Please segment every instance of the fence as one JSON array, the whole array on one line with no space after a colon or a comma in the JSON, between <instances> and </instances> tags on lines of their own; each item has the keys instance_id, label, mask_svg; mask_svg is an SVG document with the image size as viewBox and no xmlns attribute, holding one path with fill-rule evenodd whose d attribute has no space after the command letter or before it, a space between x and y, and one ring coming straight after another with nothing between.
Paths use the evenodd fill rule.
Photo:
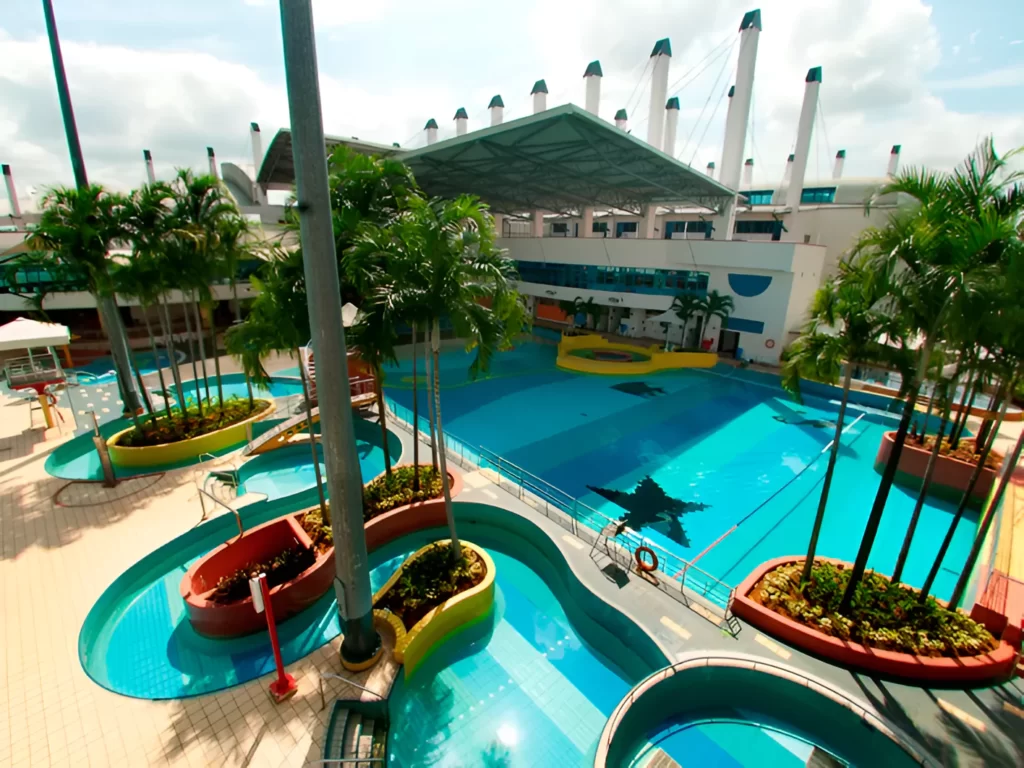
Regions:
<instances>
[{"instance_id":1,"label":"fence","mask_svg":"<svg viewBox=\"0 0 1024 768\"><path fill-rule=\"evenodd\" d=\"M630 571L635 560L637 549L643 547L657 556L657 569L650 573L655 586L696 611L705 618L719 617L734 633L738 626L731 609L736 589L692 563L649 540L620 521L610 517L488 449L471 444L446 431L444 437L446 457L468 471L483 470L502 489L512 494L590 546L592 554L599 547L619 566ZM412 433L412 411L388 398L387 403L393 421ZM430 445L429 427L420 417L420 440Z\"/></svg>"}]
</instances>

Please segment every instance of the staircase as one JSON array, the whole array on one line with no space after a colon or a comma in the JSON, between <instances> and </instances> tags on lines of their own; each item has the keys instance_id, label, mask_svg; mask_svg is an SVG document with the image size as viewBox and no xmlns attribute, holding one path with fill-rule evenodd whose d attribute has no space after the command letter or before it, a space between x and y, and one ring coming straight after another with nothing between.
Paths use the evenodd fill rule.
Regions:
<instances>
[{"instance_id":1,"label":"staircase","mask_svg":"<svg viewBox=\"0 0 1024 768\"><path fill-rule=\"evenodd\" d=\"M328 725L323 751L323 760L345 760L344 765L359 768L380 768L386 764L388 730L386 701L355 701L337 700L334 704Z\"/></svg>"},{"instance_id":2,"label":"staircase","mask_svg":"<svg viewBox=\"0 0 1024 768\"><path fill-rule=\"evenodd\" d=\"M216 499L229 506L237 498L238 488L238 479L236 471L232 470L225 471L214 471L209 474L204 484L204 489Z\"/></svg>"}]
</instances>

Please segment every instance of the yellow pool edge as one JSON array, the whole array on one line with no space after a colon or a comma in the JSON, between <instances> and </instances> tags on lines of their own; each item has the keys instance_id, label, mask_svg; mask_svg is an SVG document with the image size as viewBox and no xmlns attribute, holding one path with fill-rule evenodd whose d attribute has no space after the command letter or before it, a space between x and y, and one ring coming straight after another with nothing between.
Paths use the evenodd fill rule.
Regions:
<instances>
[{"instance_id":1,"label":"yellow pool edge","mask_svg":"<svg viewBox=\"0 0 1024 768\"><path fill-rule=\"evenodd\" d=\"M480 583L442 603L427 614L410 630L406 630L401 620L392 614L380 611L374 611L391 624L396 636L394 654L395 660L404 666L406 680L410 677L432 652L450 636L483 619L493 606L496 571L494 561L484 549L464 539L461 544L472 549L484 562L487 574ZM395 572L374 596L375 605L398 580L407 564L412 562L427 550L439 543L447 543L450 539L431 543L414 552Z\"/></svg>"},{"instance_id":2,"label":"yellow pool edge","mask_svg":"<svg viewBox=\"0 0 1024 768\"><path fill-rule=\"evenodd\" d=\"M712 368L718 363L718 355L713 352L667 352L655 345L646 348L634 345L610 341L598 334L583 334L574 336L564 336L558 346L556 365L560 368L576 372L604 375L643 375L665 370L674 370L690 368ZM647 360L627 362L614 362L588 359L570 354L575 350L596 348L624 351L647 356Z\"/></svg>"}]
</instances>

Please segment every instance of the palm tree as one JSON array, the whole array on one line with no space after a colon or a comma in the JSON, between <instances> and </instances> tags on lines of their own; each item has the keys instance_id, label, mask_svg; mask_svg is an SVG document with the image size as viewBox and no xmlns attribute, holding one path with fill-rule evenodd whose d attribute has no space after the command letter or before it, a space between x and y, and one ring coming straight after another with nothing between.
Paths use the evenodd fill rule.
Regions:
<instances>
[{"instance_id":1,"label":"palm tree","mask_svg":"<svg viewBox=\"0 0 1024 768\"><path fill-rule=\"evenodd\" d=\"M673 298L670 310L674 311L680 319L682 323L682 329L681 346L686 347L686 331L691 318L697 316L704 311L704 303L702 299L690 293L680 293Z\"/></svg>"},{"instance_id":2,"label":"palm tree","mask_svg":"<svg viewBox=\"0 0 1024 768\"><path fill-rule=\"evenodd\" d=\"M860 258L840 262L838 276L829 279L815 295L809 312L810 318L802 334L788 349L782 371L783 385L799 399L799 384L801 376L835 385L842 369L842 395L829 457L802 575L803 583L809 582L839 451L853 370L859 364L882 362L898 362L896 351L879 341L885 334L896 334L891 315L886 311L885 301L889 288L887 276L870 270Z\"/></svg>"},{"instance_id":3,"label":"palm tree","mask_svg":"<svg viewBox=\"0 0 1024 768\"><path fill-rule=\"evenodd\" d=\"M109 269L108 251L120 234L124 200L122 196L107 192L102 186L94 184L79 189L62 187L51 189L42 199L42 211L39 223L29 239L29 246L38 251L50 252L57 262L84 273L89 291L96 300L99 316L109 340L120 392L124 407L138 425L137 412L141 404L133 383L128 343L120 311L117 306Z\"/></svg>"},{"instance_id":4,"label":"palm tree","mask_svg":"<svg viewBox=\"0 0 1024 768\"><path fill-rule=\"evenodd\" d=\"M704 335L712 318L718 316L721 320L721 325L724 329L727 320L734 308L734 302L732 296L721 294L716 290L711 290L702 303L701 309L704 317L703 325L698 336L700 342L699 346L703 347Z\"/></svg>"},{"instance_id":5,"label":"palm tree","mask_svg":"<svg viewBox=\"0 0 1024 768\"><path fill-rule=\"evenodd\" d=\"M392 239L402 244L391 252L392 264L398 276L390 298L396 307L423 319L428 330L433 366L433 409L446 513L452 544L453 559L462 556L453 513L447 471L439 379L440 323L442 317L449 318L457 337L467 339L467 348L477 351L469 372L474 376L487 370L493 353L507 344L523 329L526 320L525 305L510 285L515 275L514 264L494 243L493 220L487 212L487 207L474 197L465 195L453 200L408 198L409 213L396 223Z\"/></svg>"}]
</instances>

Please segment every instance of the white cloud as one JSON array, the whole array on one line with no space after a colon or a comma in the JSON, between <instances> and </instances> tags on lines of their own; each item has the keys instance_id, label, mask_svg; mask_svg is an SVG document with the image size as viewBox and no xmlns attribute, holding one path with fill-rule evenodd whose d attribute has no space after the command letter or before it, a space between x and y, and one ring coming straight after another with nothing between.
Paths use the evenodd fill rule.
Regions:
<instances>
[{"instance_id":1,"label":"white cloud","mask_svg":"<svg viewBox=\"0 0 1024 768\"><path fill-rule=\"evenodd\" d=\"M958 56L962 47L959 45L954 45L951 50L954 56Z\"/></svg>"},{"instance_id":2,"label":"white cloud","mask_svg":"<svg viewBox=\"0 0 1024 768\"><path fill-rule=\"evenodd\" d=\"M941 81L934 81L930 83L932 89L941 91L948 90L955 90L993 88L1012 88L1024 86L1024 65L1018 65Z\"/></svg>"},{"instance_id":3,"label":"white cloud","mask_svg":"<svg viewBox=\"0 0 1024 768\"><path fill-rule=\"evenodd\" d=\"M980 33L980 30L974 30L969 36L969 44L974 45Z\"/></svg>"},{"instance_id":4,"label":"white cloud","mask_svg":"<svg viewBox=\"0 0 1024 768\"><path fill-rule=\"evenodd\" d=\"M1021 45L1024 41L1019 39L1018 40L1014 40L1009 42L1009 45L1012 46Z\"/></svg>"}]
</instances>

